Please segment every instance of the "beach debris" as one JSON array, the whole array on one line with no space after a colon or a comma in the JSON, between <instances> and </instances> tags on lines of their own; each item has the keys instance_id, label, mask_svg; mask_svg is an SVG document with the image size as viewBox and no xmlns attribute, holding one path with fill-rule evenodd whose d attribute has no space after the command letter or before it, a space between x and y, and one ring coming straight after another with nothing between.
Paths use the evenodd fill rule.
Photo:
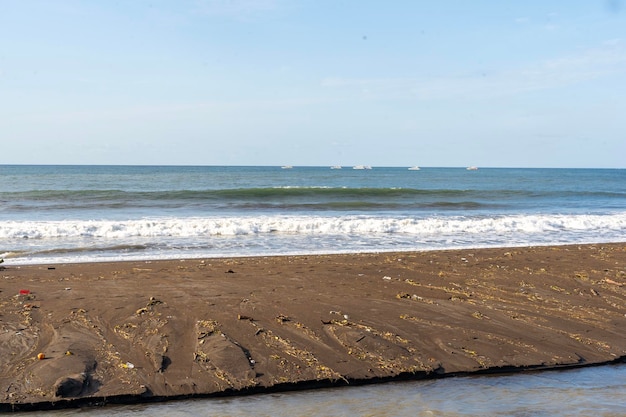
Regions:
<instances>
[{"instance_id":1,"label":"beach debris","mask_svg":"<svg viewBox=\"0 0 626 417\"><path fill-rule=\"evenodd\" d=\"M231 273L231 274L236 272L231 269L230 269L225 272L227 273Z\"/></svg>"},{"instance_id":2,"label":"beach debris","mask_svg":"<svg viewBox=\"0 0 626 417\"><path fill-rule=\"evenodd\" d=\"M45 354L41 352L37 354L37 359L39 360L41 360L45 359Z\"/></svg>"},{"instance_id":3,"label":"beach debris","mask_svg":"<svg viewBox=\"0 0 626 417\"><path fill-rule=\"evenodd\" d=\"M322 324L333 324L344 325L348 324L349 315L348 314L344 314L340 311L330 310L329 313L330 314L342 316L343 320L340 321L335 319L326 320L322 320Z\"/></svg>"},{"instance_id":4,"label":"beach debris","mask_svg":"<svg viewBox=\"0 0 626 417\"><path fill-rule=\"evenodd\" d=\"M198 330L197 335L198 340L204 339L206 337L210 336L214 334L222 334L218 327L219 327L219 323L214 320L198 320L197 323Z\"/></svg>"},{"instance_id":5,"label":"beach debris","mask_svg":"<svg viewBox=\"0 0 626 417\"><path fill-rule=\"evenodd\" d=\"M290 318L287 316L283 314L278 314L280 315L276 316L276 319L278 323L282 323L290 321Z\"/></svg>"},{"instance_id":6,"label":"beach debris","mask_svg":"<svg viewBox=\"0 0 626 417\"><path fill-rule=\"evenodd\" d=\"M608 284L610 284L615 285L620 287L624 285L623 283L620 283L609 278L605 278L604 282Z\"/></svg>"},{"instance_id":7,"label":"beach debris","mask_svg":"<svg viewBox=\"0 0 626 417\"><path fill-rule=\"evenodd\" d=\"M71 287L65 287L66 292L67 291L71 290Z\"/></svg>"},{"instance_id":8,"label":"beach debris","mask_svg":"<svg viewBox=\"0 0 626 417\"><path fill-rule=\"evenodd\" d=\"M149 301L146 305L146 307L143 307L136 310L135 314L139 316L148 312L152 310L149 308L159 304L162 304L163 302L159 300L154 297L150 297Z\"/></svg>"},{"instance_id":9,"label":"beach debris","mask_svg":"<svg viewBox=\"0 0 626 417\"><path fill-rule=\"evenodd\" d=\"M334 314L344 316L342 317L346 320L348 320L349 317L348 314L344 314L340 311L336 311L332 310L328 313L330 314Z\"/></svg>"},{"instance_id":10,"label":"beach debris","mask_svg":"<svg viewBox=\"0 0 626 417\"><path fill-rule=\"evenodd\" d=\"M563 292L567 293L568 292L564 289L556 285L551 285L550 288L554 291L559 292Z\"/></svg>"},{"instance_id":11,"label":"beach debris","mask_svg":"<svg viewBox=\"0 0 626 417\"><path fill-rule=\"evenodd\" d=\"M150 297L149 301L147 305L147 307L156 305L160 304L164 303L163 302L159 300L154 297Z\"/></svg>"},{"instance_id":12,"label":"beach debris","mask_svg":"<svg viewBox=\"0 0 626 417\"><path fill-rule=\"evenodd\" d=\"M136 366L131 362L121 363L120 367L127 369L132 369Z\"/></svg>"},{"instance_id":13,"label":"beach debris","mask_svg":"<svg viewBox=\"0 0 626 417\"><path fill-rule=\"evenodd\" d=\"M483 319L488 318L485 315L478 311L476 311L472 313L471 316L477 319Z\"/></svg>"},{"instance_id":14,"label":"beach debris","mask_svg":"<svg viewBox=\"0 0 626 417\"><path fill-rule=\"evenodd\" d=\"M385 276L381 279L388 281L390 281L392 278L388 276Z\"/></svg>"},{"instance_id":15,"label":"beach debris","mask_svg":"<svg viewBox=\"0 0 626 417\"><path fill-rule=\"evenodd\" d=\"M20 289L19 292L20 295L28 295L30 294L30 290L26 289Z\"/></svg>"},{"instance_id":16,"label":"beach debris","mask_svg":"<svg viewBox=\"0 0 626 417\"><path fill-rule=\"evenodd\" d=\"M254 319L252 317L244 315L239 314L238 316L238 320L244 320L253 321Z\"/></svg>"},{"instance_id":17,"label":"beach debris","mask_svg":"<svg viewBox=\"0 0 626 417\"><path fill-rule=\"evenodd\" d=\"M334 314L342 316L343 318L347 320L349 318L348 314L345 314L340 311L336 311L333 310L329 311L329 314Z\"/></svg>"},{"instance_id":18,"label":"beach debris","mask_svg":"<svg viewBox=\"0 0 626 417\"><path fill-rule=\"evenodd\" d=\"M69 350L68 349L65 353L66 356L69 356L74 355L72 354L74 353Z\"/></svg>"}]
</instances>

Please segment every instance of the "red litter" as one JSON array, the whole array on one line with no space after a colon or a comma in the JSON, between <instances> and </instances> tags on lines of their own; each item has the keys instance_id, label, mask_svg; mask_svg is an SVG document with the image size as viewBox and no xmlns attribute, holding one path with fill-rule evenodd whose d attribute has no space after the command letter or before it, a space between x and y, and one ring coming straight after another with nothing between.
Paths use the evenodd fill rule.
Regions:
<instances>
[{"instance_id":1,"label":"red litter","mask_svg":"<svg viewBox=\"0 0 626 417\"><path fill-rule=\"evenodd\" d=\"M30 294L30 290L26 289L21 289L19 292L20 295L26 295Z\"/></svg>"}]
</instances>

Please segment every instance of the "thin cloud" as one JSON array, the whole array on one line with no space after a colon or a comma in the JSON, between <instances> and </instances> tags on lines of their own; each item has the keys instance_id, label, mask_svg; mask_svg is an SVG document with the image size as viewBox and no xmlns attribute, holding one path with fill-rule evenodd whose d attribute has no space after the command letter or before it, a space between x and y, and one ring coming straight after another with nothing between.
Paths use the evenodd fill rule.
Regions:
<instances>
[{"instance_id":1,"label":"thin cloud","mask_svg":"<svg viewBox=\"0 0 626 417\"><path fill-rule=\"evenodd\" d=\"M202 14L217 16L240 17L248 17L253 15L278 9L280 0L198 0L196 4L196 10Z\"/></svg>"},{"instance_id":2,"label":"thin cloud","mask_svg":"<svg viewBox=\"0 0 626 417\"><path fill-rule=\"evenodd\" d=\"M206 121L211 118L218 124L222 119L230 117L237 118L241 114L256 114L261 111L282 111L299 107L325 105L333 101L327 99L319 98L277 98L262 100L233 100L178 102L159 104L147 104L130 105L81 110L67 110L51 111L30 116L28 120L34 120L38 123L42 123L54 125L69 125L134 121L138 122L156 120L162 121L183 119L188 120L197 119Z\"/></svg>"},{"instance_id":3,"label":"thin cloud","mask_svg":"<svg viewBox=\"0 0 626 417\"><path fill-rule=\"evenodd\" d=\"M620 40L611 40L597 48L585 50L579 53L544 61L521 68L504 71L485 71L480 73L449 75L445 77L427 78L383 78L373 79L359 78L327 77L320 82L322 87L353 92L365 97L377 99L442 99L466 97L474 99L511 95L532 91L555 89L603 77L626 72L626 50Z\"/></svg>"}]
</instances>

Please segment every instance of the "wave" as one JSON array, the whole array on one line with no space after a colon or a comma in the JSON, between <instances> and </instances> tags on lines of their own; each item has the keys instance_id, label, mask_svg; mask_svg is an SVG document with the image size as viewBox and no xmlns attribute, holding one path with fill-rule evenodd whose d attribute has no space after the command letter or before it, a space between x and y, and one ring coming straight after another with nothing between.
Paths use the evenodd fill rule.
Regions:
<instances>
[{"instance_id":1,"label":"wave","mask_svg":"<svg viewBox=\"0 0 626 417\"><path fill-rule=\"evenodd\" d=\"M116 189L106 190L38 190L15 192L5 192L0 194L1 200L5 202L24 200L46 201L73 200L113 200L117 201L138 200L154 201L171 200L251 199L270 199L296 197L320 196L330 198L377 198L382 197L397 198L421 196L432 197L471 197L484 198L496 196L502 198L513 197L517 198L536 197L564 197L583 196L617 198L626 198L626 193L621 192L597 191L544 191L517 189L434 189L427 188L423 189L396 187L380 188L372 187L282 186L276 187L188 190L129 191Z\"/></svg>"},{"instance_id":2,"label":"wave","mask_svg":"<svg viewBox=\"0 0 626 417\"><path fill-rule=\"evenodd\" d=\"M30 255L44 255L67 254L76 254L92 252L136 252L143 251L150 248L150 245L130 244L119 244L121 245L78 247L55 248L28 252L24 251L23 253L27 253Z\"/></svg>"},{"instance_id":3,"label":"wave","mask_svg":"<svg viewBox=\"0 0 626 417\"><path fill-rule=\"evenodd\" d=\"M376 211L385 211L482 210L516 209L520 207L578 207L583 200L595 207L622 208L626 206L626 194L617 192L591 191L557 191L545 192L533 190L496 189L488 190L454 189L424 189L393 187L389 188L355 187L275 187L193 190L155 191L95 190L46 190L0 193L0 211L6 214L24 217L36 211L39 217L42 213L87 212L106 210L139 212L145 215L160 214L162 210L173 210L182 209L198 214L228 210L247 212L258 210L277 210L293 212L346 211L355 210L367 212Z\"/></svg>"},{"instance_id":4,"label":"wave","mask_svg":"<svg viewBox=\"0 0 626 417\"><path fill-rule=\"evenodd\" d=\"M125 238L198 238L210 236L228 236L280 234L327 235L354 234L408 234L418 236L431 236L452 234L529 233L580 231L603 233L608 231L626 232L626 212L606 215L516 215L489 217L468 217L458 216L417 218L413 217L349 216L285 216L158 218L117 221L113 220L65 221L7 221L0 224L0 239L39 239L94 238L116 239Z\"/></svg>"},{"instance_id":5,"label":"wave","mask_svg":"<svg viewBox=\"0 0 626 417\"><path fill-rule=\"evenodd\" d=\"M626 241L626 212L612 215L518 215L491 217L409 217L339 216L266 216L219 218L155 218L119 221L110 220L94 221L11 221L0 223L0 256L11 260L11 264L76 262L189 258L206 257L256 256L297 254L369 252L517 246L612 242Z\"/></svg>"}]
</instances>

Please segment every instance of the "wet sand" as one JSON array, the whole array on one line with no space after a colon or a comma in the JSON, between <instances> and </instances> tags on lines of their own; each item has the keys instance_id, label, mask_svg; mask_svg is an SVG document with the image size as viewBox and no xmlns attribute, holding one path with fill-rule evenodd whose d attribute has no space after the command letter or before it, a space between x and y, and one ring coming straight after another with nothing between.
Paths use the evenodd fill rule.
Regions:
<instances>
[{"instance_id":1,"label":"wet sand","mask_svg":"<svg viewBox=\"0 0 626 417\"><path fill-rule=\"evenodd\" d=\"M339 255L267 257L15 266L8 259L0 273L0 411L42 409L113 403L147 402L196 396L228 395L466 374L584 366L626 360L626 243L610 244Z\"/></svg>"}]
</instances>

